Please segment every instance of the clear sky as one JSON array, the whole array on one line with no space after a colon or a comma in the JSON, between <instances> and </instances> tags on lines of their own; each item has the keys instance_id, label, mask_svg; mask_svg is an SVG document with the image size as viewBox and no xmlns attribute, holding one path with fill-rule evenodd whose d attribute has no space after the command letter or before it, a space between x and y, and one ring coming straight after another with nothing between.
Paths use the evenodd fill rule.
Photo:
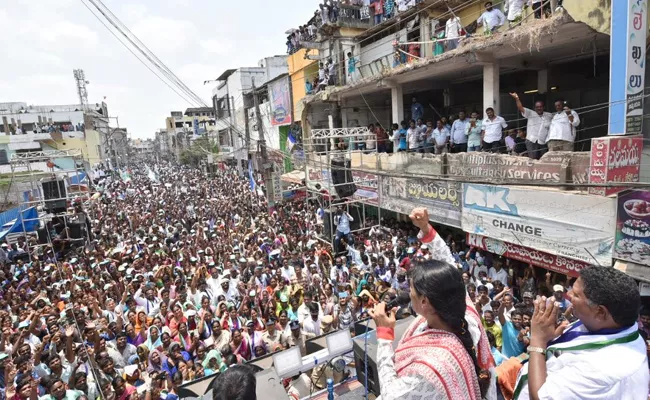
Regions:
<instances>
[{"instance_id":1,"label":"clear sky","mask_svg":"<svg viewBox=\"0 0 650 400\"><path fill-rule=\"evenodd\" d=\"M106 101L111 115L118 116L120 126L127 127L133 138L153 137L155 130L165 127L164 120L172 110L185 110L189 105L142 65L90 12L80 0L43 0L15 1L2 0L0 10L3 56L0 65L0 102L22 101L31 104L70 104L79 103L72 69L80 68L85 71L90 103ZM319 0L210 0L103 0L104 4L184 82L210 106L212 84L203 85L203 81L217 78L225 69L256 65L264 56L286 54L286 30L306 23L318 6Z\"/></svg>"}]
</instances>

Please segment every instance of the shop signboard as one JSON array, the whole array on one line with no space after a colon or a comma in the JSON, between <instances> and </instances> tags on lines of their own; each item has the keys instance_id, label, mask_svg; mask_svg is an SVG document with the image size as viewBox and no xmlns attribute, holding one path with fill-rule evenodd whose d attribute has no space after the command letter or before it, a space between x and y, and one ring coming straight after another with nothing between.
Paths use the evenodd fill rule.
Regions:
<instances>
[{"instance_id":1,"label":"shop signboard","mask_svg":"<svg viewBox=\"0 0 650 400\"><path fill-rule=\"evenodd\" d=\"M532 189L474 184L463 184L462 213L462 229L469 233L480 235L510 243L517 243L522 246L595 265L611 266L614 240L614 227L616 220L616 199L576 194L536 188Z\"/></svg>"},{"instance_id":2,"label":"shop signboard","mask_svg":"<svg viewBox=\"0 0 650 400\"><path fill-rule=\"evenodd\" d=\"M409 214L414 207L427 207L431 221L455 227L460 227L461 213L461 186L458 182L446 181L439 181L421 178L409 178L381 177L381 207L400 213Z\"/></svg>"},{"instance_id":3,"label":"shop signboard","mask_svg":"<svg viewBox=\"0 0 650 400\"><path fill-rule=\"evenodd\" d=\"M467 233L468 245L480 249L515 260L530 264L573 277L578 277L580 271L591 264L580 261L540 251L519 245L478 235Z\"/></svg>"},{"instance_id":4,"label":"shop signboard","mask_svg":"<svg viewBox=\"0 0 650 400\"><path fill-rule=\"evenodd\" d=\"M618 137L614 136L592 139L590 165L589 184L600 184L628 182L639 182L640 169L643 146L643 137L640 135L634 136ZM589 193L607 196L626 190L628 188L622 187L589 187Z\"/></svg>"},{"instance_id":5,"label":"shop signboard","mask_svg":"<svg viewBox=\"0 0 650 400\"><path fill-rule=\"evenodd\" d=\"M619 194L618 199L616 233L614 252L614 258L647 266L650 266L650 191L638 191L634 190Z\"/></svg>"},{"instance_id":6,"label":"shop signboard","mask_svg":"<svg viewBox=\"0 0 650 400\"><path fill-rule=\"evenodd\" d=\"M379 205L377 192L378 186L378 179L377 175L364 172L365 171L353 170L352 173L352 177L357 187L357 191L355 192L353 198L363 200L367 203L377 206Z\"/></svg>"}]
</instances>

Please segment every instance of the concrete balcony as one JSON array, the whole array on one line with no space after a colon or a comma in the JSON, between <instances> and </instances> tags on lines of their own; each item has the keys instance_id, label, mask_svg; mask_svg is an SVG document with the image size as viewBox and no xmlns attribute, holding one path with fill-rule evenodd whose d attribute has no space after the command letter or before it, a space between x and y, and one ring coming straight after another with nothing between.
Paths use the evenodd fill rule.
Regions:
<instances>
[{"instance_id":1,"label":"concrete balcony","mask_svg":"<svg viewBox=\"0 0 650 400\"><path fill-rule=\"evenodd\" d=\"M492 181L496 184L532 184L536 183L553 184L584 184L588 182L588 174L590 167L590 152L548 152L539 160L534 160L524 157L479 152L437 155L414 153L364 153L360 151L351 151L347 153L351 161L351 168L369 173L383 172L393 174L414 174L431 178L450 179L470 182L475 181L479 182ZM310 165L328 165L326 155L310 154L308 157ZM571 190L578 190L574 186Z\"/></svg>"}]
</instances>

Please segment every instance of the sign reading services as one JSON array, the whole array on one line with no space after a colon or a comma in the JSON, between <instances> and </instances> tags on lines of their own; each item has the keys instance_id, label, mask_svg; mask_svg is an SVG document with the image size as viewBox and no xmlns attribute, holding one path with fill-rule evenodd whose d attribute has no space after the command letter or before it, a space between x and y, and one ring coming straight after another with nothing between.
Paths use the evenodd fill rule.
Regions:
<instances>
[{"instance_id":1,"label":"sign reading services","mask_svg":"<svg viewBox=\"0 0 650 400\"><path fill-rule=\"evenodd\" d=\"M474 184L463 184L462 229L466 232L504 241L556 255L582 261L589 264L610 266L612 261L613 229L615 222L615 199L565 193L547 190L514 188Z\"/></svg>"}]
</instances>

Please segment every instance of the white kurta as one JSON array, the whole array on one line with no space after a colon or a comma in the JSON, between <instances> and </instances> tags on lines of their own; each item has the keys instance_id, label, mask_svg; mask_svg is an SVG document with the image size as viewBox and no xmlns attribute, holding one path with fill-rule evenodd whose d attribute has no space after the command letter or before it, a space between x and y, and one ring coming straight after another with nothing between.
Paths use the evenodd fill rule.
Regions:
<instances>
[{"instance_id":1,"label":"white kurta","mask_svg":"<svg viewBox=\"0 0 650 400\"><path fill-rule=\"evenodd\" d=\"M547 363L547 378L539 392L539 399L544 400L594 399L603 400L610 399L647 400L650 377L645 343L640 335L634 341L627 343L614 344L594 350L566 351L557 357L550 351ZM609 335L597 335L581 336L569 342L550 347L566 348L588 343L597 343L602 341L625 337L639 330L635 323L633 326L617 334ZM528 385L525 383L517 399L529 399ZM529 364L525 364L519 374L517 386L523 375L528 373Z\"/></svg>"}]
</instances>

